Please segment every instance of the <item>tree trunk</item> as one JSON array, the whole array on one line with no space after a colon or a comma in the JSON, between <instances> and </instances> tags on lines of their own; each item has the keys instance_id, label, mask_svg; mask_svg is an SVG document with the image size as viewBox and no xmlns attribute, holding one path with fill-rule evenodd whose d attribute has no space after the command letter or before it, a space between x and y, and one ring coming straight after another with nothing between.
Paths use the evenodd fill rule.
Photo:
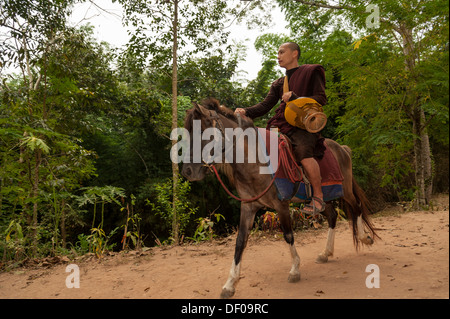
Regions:
<instances>
[{"instance_id":1,"label":"tree trunk","mask_svg":"<svg viewBox=\"0 0 450 319\"><path fill-rule=\"evenodd\" d=\"M430 203L432 192L432 157L429 142L429 137L427 132L425 114L423 109L420 104L420 99L416 92L411 88L407 88L411 106L409 114L412 121L412 129L414 137L415 173L416 191L415 202L414 204L415 208L427 207ZM415 74L415 70L417 55L414 44L412 29L403 24L397 29L401 34L403 42L403 53L405 57L405 67L412 79L412 87L417 81Z\"/></svg>"},{"instance_id":2,"label":"tree trunk","mask_svg":"<svg viewBox=\"0 0 450 319\"><path fill-rule=\"evenodd\" d=\"M38 220L37 222L38 208L39 183L39 169L41 161L41 156L42 150L37 148L35 155L35 163L33 183L32 191L33 197L33 203L32 226L32 252L33 256L37 255L37 228Z\"/></svg>"},{"instance_id":3,"label":"tree trunk","mask_svg":"<svg viewBox=\"0 0 450 319\"><path fill-rule=\"evenodd\" d=\"M60 225L62 241L62 246L65 250L66 246L66 240L67 234L66 236L65 218L65 199L62 199L61 208L61 218Z\"/></svg>"},{"instance_id":4,"label":"tree trunk","mask_svg":"<svg viewBox=\"0 0 450 319\"><path fill-rule=\"evenodd\" d=\"M177 31L178 25L178 0L174 0L173 32L173 47L172 52L173 58L172 81L172 130L177 128L178 111L177 110L177 43L177 39L178 35ZM178 222L178 214L177 210L178 194L177 190L179 169L177 163L172 162L173 186L173 202L172 207L173 211L172 228L172 234L175 244L178 244L178 229L179 231ZM176 144L177 140L172 140L172 147Z\"/></svg>"},{"instance_id":5,"label":"tree trunk","mask_svg":"<svg viewBox=\"0 0 450 319\"><path fill-rule=\"evenodd\" d=\"M431 153L429 143L429 137L426 129L424 126L425 120L425 116L422 108L416 107L414 114L413 125L414 143L415 165L416 194L415 199L415 208L427 207L429 205L432 193L432 164Z\"/></svg>"},{"instance_id":6,"label":"tree trunk","mask_svg":"<svg viewBox=\"0 0 450 319\"><path fill-rule=\"evenodd\" d=\"M126 247L127 239L128 226L129 218L130 209L129 211L129 206L128 202L126 207L127 211L127 215L126 222L124 230L124 234L122 240L123 242L122 249L123 251Z\"/></svg>"}]
</instances>

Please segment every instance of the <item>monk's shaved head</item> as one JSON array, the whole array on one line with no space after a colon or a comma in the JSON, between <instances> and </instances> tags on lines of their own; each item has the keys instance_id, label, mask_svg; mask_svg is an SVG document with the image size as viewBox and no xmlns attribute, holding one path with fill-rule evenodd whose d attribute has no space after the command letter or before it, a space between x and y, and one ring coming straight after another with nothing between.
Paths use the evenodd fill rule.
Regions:
<instances>
[{"instance_id":1,"label":"monk's shaved head","mask_svg":"<svg viewBox=\"0 0 450 319\"><path fill-rule=\"evenodd\" d=\"M298 53L297 60L301 59L300 58L301 52L300 48L298 44L294 42L287 42L282 45L286 45L289 49L293 51L297 51Z\"/></svg>"}]
</instances>

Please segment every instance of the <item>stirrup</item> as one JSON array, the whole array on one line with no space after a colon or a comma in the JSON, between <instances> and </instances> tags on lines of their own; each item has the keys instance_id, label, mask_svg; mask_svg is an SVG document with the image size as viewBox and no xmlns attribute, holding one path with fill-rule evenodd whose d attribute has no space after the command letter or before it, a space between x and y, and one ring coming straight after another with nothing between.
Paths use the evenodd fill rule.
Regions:
<instances>
[{"instance_id":1,"label":"stirrup","mask_svg":"<svg viewBox=\"0 0 450 319\"><path fill-rule=\"evenodd\" d=\"M304 205L306 206L302 209L300 209L301 212L306 214L314 216L314 217L318 215L325 210L326 203L321 199L317 197L313 196L311 201L310 204ZM315 202L316 201L320 203L322 207L320 209L316 207ZM305 210L305 208L308 208L309 210ZM310 208L311 209L313 210L311 212Z\"/></svg>"}]
</instances>

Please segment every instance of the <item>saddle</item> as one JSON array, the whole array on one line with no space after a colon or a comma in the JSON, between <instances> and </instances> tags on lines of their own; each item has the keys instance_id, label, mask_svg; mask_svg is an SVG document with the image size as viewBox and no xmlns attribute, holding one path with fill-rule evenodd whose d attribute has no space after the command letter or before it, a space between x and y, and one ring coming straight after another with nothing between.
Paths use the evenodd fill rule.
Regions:
<instances>
[{"instance_id":1,"label":"saddle","mask_svg":"<svg viewBox=\"0 0 450 319\"><path fill-rule=\"evenodd\" d=\"M279 200L291 200L294 196L302 200L309 200L314 196L313 191L301 167L296 163L292 154L292 150L289 139L285 136L281 135L277 132L270 131L263 128L258 128L259 145L269 158L269 168L273 177L276 176L274 183L276 187ZM324 201L329 201L343 197L343 177L338 162L324 140L325 151L321 159L316 158L319 165L322 179L322 189L324 197ZM291 152L288 156L283 156L284 160L279 160L280 156L270 153L270 141L277 141L278 144L283 143L288 144L277 149L281 152Z\"/></svg>"}]
</instances>

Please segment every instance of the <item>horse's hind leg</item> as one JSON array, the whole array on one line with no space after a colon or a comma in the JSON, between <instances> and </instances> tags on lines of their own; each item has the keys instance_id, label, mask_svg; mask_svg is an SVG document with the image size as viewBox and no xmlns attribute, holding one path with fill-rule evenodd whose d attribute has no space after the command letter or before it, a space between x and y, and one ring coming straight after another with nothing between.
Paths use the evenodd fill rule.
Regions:
<instances>
[{"instance_id":1,"label":"horse's hind leg","mask_svg":"<svg viewBox=\"0 0 450 319\"><path fill-rule=\"evenodd\" d=\"M299 281L301 277L299 269L300 263L300 258L295 247L294 241L294 237L292 227L292 222L291 217L289 211L289 205L287 202L283 202L277 210L279 216L282 229L285 241L288 243L292 259L292 265L291 269L289 273L288 282L294 283Z\"/></svg>"},{"instance_id":2,"label":"horse's hind leg","mask_svg":"<svg viewBox=\"0 0 450 319\"><path fill-rule=\"evenodd\" d=\"M329 228L328 229L328 233L326 246L323 252L319 254L316 260L316 263L326 263L329 256L333 256L334 250L335 229L337 218L337 213L335 209L331 203L327 203L325 211L323 213L327 218Z\"/></svg>"},{"instance_id":3,"label":"horse's hind leg","mask_svg":"<svg viewBox=\"0 0 450 319\"><path fill-rule=\"evenodd\" d=\"M375 242L369 232L366 231L363 220L362 215L359 215L357 218L357 230L358 238L360 242L366 245L371 245Z\"/></svg>"},{"instance_id":4,"label":"horse's hind leg","mask_svg":"<svg viewBox=\"0 0 450 319\"><path fill-rule=\"evenodd\" d=\"M249 234L252 228L254 220L255 214L259 207L257 207L250 203L241 203L241 210L240 223L237 237L236 242L234 259L233 260L228 279L222 289L220 297L223 299L231 298L235 292L235 287L239 279L240 273L240 269L242 257L243 252L247 244Z\"/></svg>"},{"instance_id":5,"label":"horse's hind leg","mask_svg":"<svg viewBox=\"0 0 450 319\"><path fill-rule=\"evenodd\" d=\"M348 184L350 191L343 190L345 195L343 199L347 216L352 220L353 237L356 248L358 249L359 242L360 242L366 245L371 245L374 241L372 237L375 236L373 228L367 215L368 213L367 209L368 201L364 193L361 188L357 184L353 177L350 184L350 179L344 180L344 184ZM367 232L365 225L369 227L371 233Z\"/></svg>"}]
</instances>

